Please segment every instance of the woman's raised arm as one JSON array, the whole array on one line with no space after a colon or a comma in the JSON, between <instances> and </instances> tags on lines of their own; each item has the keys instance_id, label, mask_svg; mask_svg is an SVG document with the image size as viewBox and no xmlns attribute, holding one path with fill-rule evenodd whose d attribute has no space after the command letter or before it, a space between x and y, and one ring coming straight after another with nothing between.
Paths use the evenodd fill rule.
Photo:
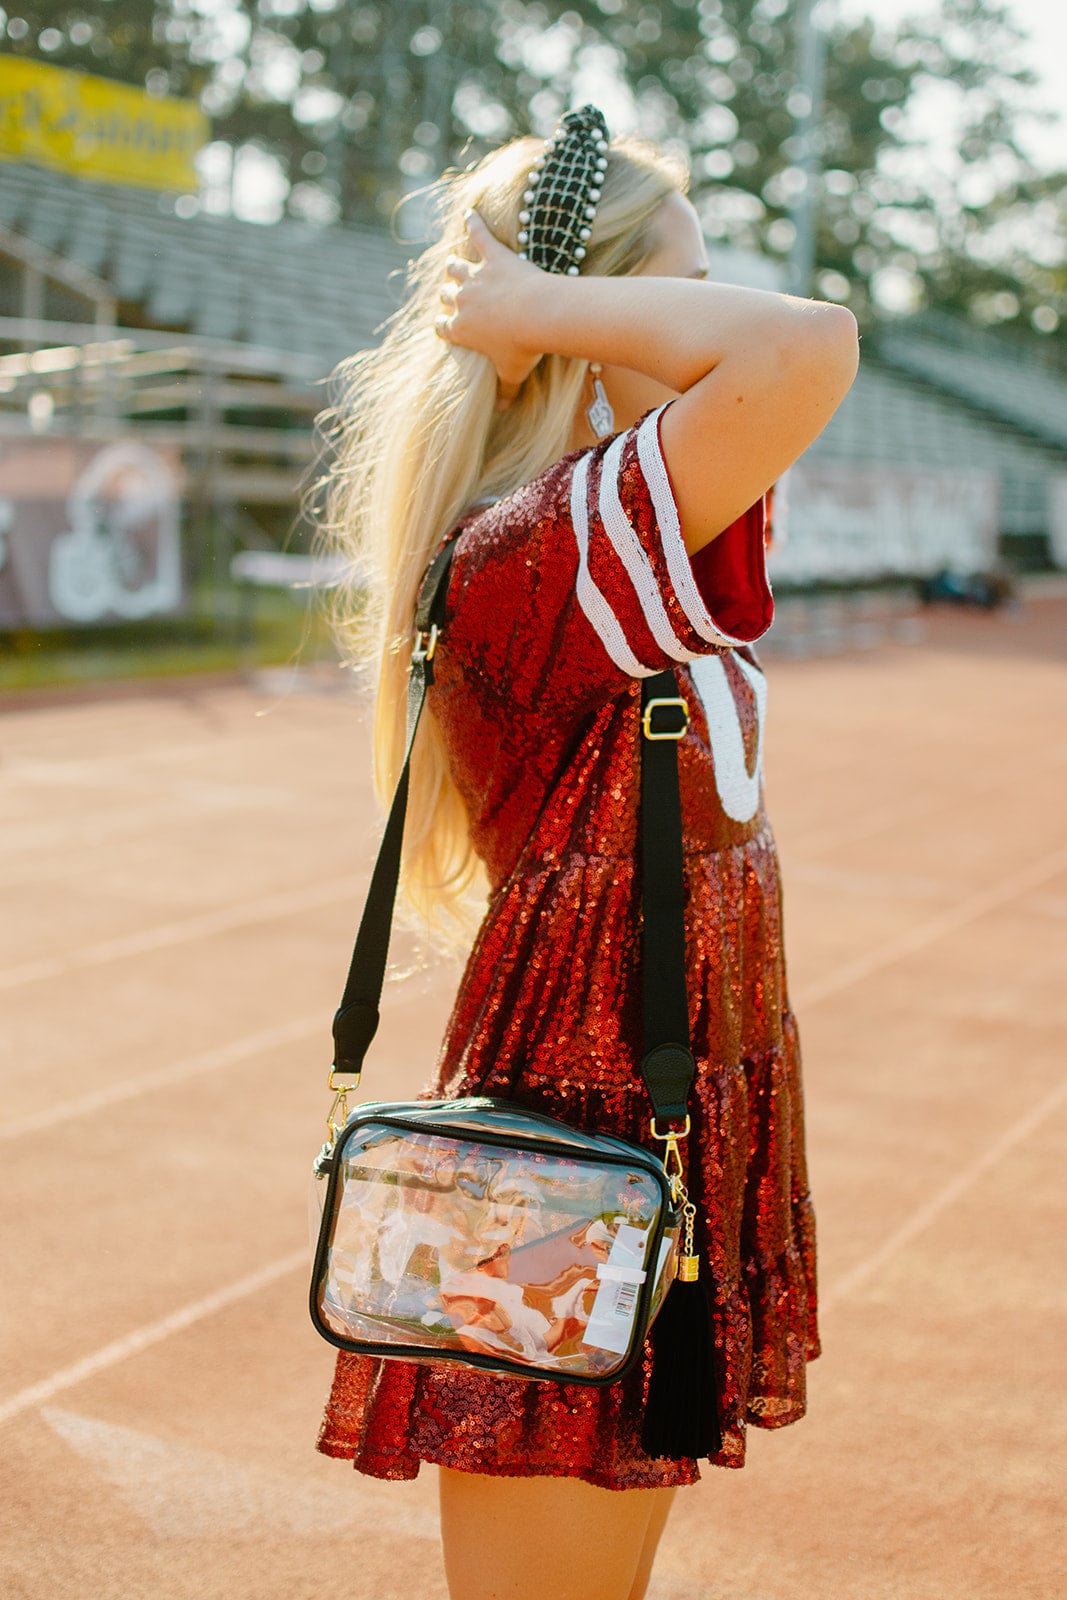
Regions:
<instances>
[{"instance_id":1,"label":"woman's raised arm","mask_svg":"<svg viewBox=\"0 0 1067 1600\"><path fill-rule=\"evenodd\" d=\"M663 417L661 437L689 554L701 549L751 506L819 434L850 388L859 362L856 318L846 307L768 291L673 277L570 276L544 273L499 243L475 212L468 222L476 263L455 262L448 300L452 314L439 328L444 338L490 355L504 384L519 382L546 352L631 368L680 393Z\"/></svg>"}]
</instances>

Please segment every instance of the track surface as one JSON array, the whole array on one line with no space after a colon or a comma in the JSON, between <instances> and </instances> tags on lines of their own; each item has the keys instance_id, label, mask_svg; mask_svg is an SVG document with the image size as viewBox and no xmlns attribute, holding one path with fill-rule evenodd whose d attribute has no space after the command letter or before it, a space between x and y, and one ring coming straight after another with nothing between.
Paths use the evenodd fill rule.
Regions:
<instances>
[{"instance_id":1,"label":"track surface","mask_svg":"<svg viewBox=\"0 0 1067 1600\"><path fill-rule=\"evenodd\" d=\"M4 1292L0 1426L5 1529L0 1594L56 1600L316 1600L330 1590L356 1600L441 1600L432 1469L412 1485L376 1484L312 1449L333 1357L306 1320L305 1192L310 1159L321 1138L328 1029L375 835L361 705L344 694L263 682L9 709L0 719L0 878L10 910L0 931ZM1045 599L1011 616L934 615L921 641L803 662L766 657L771 686L766 790L784 864L787 948L805 1055L810 1155L820 1231L825 1356L811 1368L810 1416L778 1434L751 1429L749 1465L680 1492L653 1587L654 1600L994 1600L1060 1594L1054 1415L1065 1293L1053 1280L1059 1141L1067 1116L1062 1082L1067 898L1067 604ZM408 1094L420 1086L451 998L456 971L429 964L393 989L373 1063L375 1095Z\"/></svg>"}]
</instances>

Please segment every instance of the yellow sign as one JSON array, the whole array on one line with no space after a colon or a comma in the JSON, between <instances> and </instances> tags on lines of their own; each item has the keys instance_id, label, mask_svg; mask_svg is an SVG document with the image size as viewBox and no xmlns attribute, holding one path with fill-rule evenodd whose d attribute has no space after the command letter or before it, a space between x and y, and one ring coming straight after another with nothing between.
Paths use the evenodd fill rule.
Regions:
<instances>
[{"instance_id":1,"label":"yellow sign","mask_svg":"<svg viewBox=\"0 0 1067 1600\"><path fill-rule=\"evenodd\" d=\"M193 157L210 136L210 122L195 102L167 96L153 96L132 86L93 75L66 70L28 58L0 55L0 160L30 160L81 177L153 188L196 192L199 184Z\"/></svg>"}]
</instances>

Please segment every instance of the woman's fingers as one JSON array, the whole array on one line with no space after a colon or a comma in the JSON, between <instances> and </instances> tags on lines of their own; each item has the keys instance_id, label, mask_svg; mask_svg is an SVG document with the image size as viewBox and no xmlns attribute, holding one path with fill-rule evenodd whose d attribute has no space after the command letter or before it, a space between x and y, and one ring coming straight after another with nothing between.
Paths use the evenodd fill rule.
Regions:
<instances>
[{"instance_id":1,"label":"woman's fingers","mask_svg":"<svg viewBox=\"0 0 1067 1600\"><path fill-rule=\"evenodd\" d=\"M514 329L516 298L523 284L542 276L536 268L518 260L514 252L495 237L478 212L471 210L463 217L468 232L463 254L447 255L438 289L438 313L433 325L438 336L450 345L475 350L491 359L501 383L497 403L503 409L514 401L525 379L541 357L517 344Z\"/></svg>"},{"instance_id":2,"label":"woman's fingers","mask_svg":"<svg viewBox=\"0 0 1067 1600\"><path fill-rule=\"evenodd\" d=\"M458 296L462 287L457 274L453 274L439 289L439 302L442 309L439 315L435 318L434 327L438 336L447 340L450 334L452 322L456 314ZM451 272L454 263L458 263L458 258L450 257L446 263L446 272Z\"/></svg>"},{"instance_id":3,"label":"woman's fingers","mask_svg":"<svg viewBox=\"0 0 1067 1600\"><path fill-rule=\"evenodd\" d=\"M484 259L494 246L500 248L499 243L477 211L470 208L464 215L468 238L480 258Z\"/></svg>"},{"instance_id":4,"label":"woman's fingers","mask_svg":"<svg viewBox=\"0 0 1067 1600\"><path fill-rule=\"evenodd\" d=\"M448 337L450 324L457 314L459 297L463 287L471 281L474 264L459 256L451 255L446 258L445 269L446 278L439 288L439 301L443 312L435 320L435 331L442 337Z\"/></svg>"}]
</instances>

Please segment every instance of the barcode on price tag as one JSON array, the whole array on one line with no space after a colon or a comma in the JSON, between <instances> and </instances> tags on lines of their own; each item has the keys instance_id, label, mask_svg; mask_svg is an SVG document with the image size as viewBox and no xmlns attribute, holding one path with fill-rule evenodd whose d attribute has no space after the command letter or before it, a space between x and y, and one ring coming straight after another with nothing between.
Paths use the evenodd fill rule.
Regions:
<instances>
[{"instance_id":1,"label":"barcode on price tag","mask_svg":"<svg viewBox=\"0 0 1067 1600\"><path fill-rule=\"evenodd\" d=\"M645 1231L620 1221L607 1263L597 1266L599 1286L582 1343L616 1353L624 1353L629 1346L640 1289L646 1275L643 1267L647 1241Z\"/></svg>"}]
</instances>

